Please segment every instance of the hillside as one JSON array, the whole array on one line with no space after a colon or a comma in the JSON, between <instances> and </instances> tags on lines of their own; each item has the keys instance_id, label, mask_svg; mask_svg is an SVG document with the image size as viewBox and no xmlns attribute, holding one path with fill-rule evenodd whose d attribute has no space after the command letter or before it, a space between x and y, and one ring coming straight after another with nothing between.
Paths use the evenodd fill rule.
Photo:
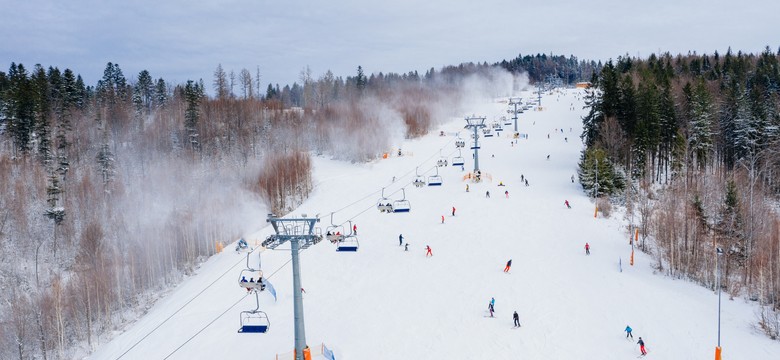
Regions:
<instances>
[{"instance_id":1,"label":"hillside","mask_svg":"<svg viewBox=\"0 0 780 360\"><path fill-rule=\"evenodd\" d=\"M654 274L651 257L637 252L634 266L628 266L630 247L621 214L593 219L594 207L577 183L572 183L581 149L582 93L566 90L542 98L543 111L527 111L520 116L520 132L529 134L512 146L508 130L501 137L481 138L480 167L493 180L467 186L463 178L473 166L470 153L464 151L465 170L450 166L437 169L444 181L441 187L414 188L415 167L430 176L441 153L452 160L456 132L469 143L462 118L453 119L429 136L399 144L404 154L366 164L353 164L321 158L315 159L315 191L294 214L320 214L323 232L329 224L331 211L337 224L350 220L357 226L361 249L356 253L339 253L327 240L301 253L307 343L312 347L324 342L339 359L560 359L630 359L640 354L635 343L624 340L626 324L646 341L650 357L657 359L711 359L717 339L717 294L696 285ZM264 272L277 291L277 301L268 293L260 293L260 308L268 314L272 326L267 334L238 334L239 312L255 308L254 299L236 284L245 258L228 249L208 260L189 278L122 334L96 350L89 359L235 359L248 357L268 360L293 349L292 278L287 250L256 250L250 261L261 259ZM726 359L774 359L780 354L780 345L753 331L754 307L742 300L722 297L722 343ZM385 197L398 199L403 188L413 210L403 214L382 214L374 208L384 186ZM506 114L506 103L487 102L472 112L492 120ZM264 239L272 230L268 227L247 237L251 245ZM496 318L486 317L490 297L495 298ZM512 329L512 311L519 312L522 328ZM411 244L407 253L398 244L399 233ZM508 259L514 260L510 274L501 272ZM429 244L434 255L426 259L423 248ZM583 247L588 241L592 254L586 257ZM520 185L521 176L529 181L528 187Z\"/></svg>"}]
</instances>

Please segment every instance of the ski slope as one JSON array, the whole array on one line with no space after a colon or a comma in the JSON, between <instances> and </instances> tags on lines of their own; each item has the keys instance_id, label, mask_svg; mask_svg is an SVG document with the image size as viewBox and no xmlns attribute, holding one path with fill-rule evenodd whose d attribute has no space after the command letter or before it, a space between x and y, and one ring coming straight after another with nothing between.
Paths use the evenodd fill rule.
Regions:
<instances>
[{"instance_id":1,"label":"ski slope","mask_svg":"<svg viewBox=\"0 0 780 360\"><path fill-rule=\"evenodd\" d=\"M400 144L405 154L366 164L352 164L320 158L315 159L315 192L294 214L320 215L323 234L333 211L336 224L350 220L357 226L360 247L357 253L340 253L326 240L300 253L307 342L312 348L324 342L338 359L631 359L638 355L637 337L644 338L651 359L712 359L717 339L717 294L691 283L653 273L651 258L637 251L634 267L628 265L630 247L621 214L594 219L594 205L570 179L575 172L582 145L580 141L582 104L575 95L580 90L566 90L542 98L543 111L528 111L520 115L519 131L530 135L512 147L509 125L500 137L481 138L480 168L493 179L466 187L463 177L473 166L464 119L453 119L428 136ZM277 301L267 292L260 293L260 308L270 316L270 330L265 334L237 334L240 311L255 309L255 300L236 284L245 259L234 252L232 245L203 264L196 273L158 303L126 331L95 351L89 359L274 359L276 354L289 354L294 347L292 279L289 250L255 251L250 258L254 265L261 256L264 274L277 290ZM724 359L780 359L780 343L769 340L753 329L754 307L740 299L731 301L724 294L722 305L722 343ZM456 156L454 141L457 131L466 142L466 171L451 166L439 168L443 186L414 188L415 166L430 176L440 155ZM402 186L413 210L408 213L385 214L375 210L381 187L388 198L400 199ZM507 104L487 101L472 112L487 117L487 122L506 114ZM248 237L250 244L262 240L273 231L268 227ZM522 328L512 329L512 311L518 311ZM490 298L495 297L495 318L486 317ZM629 324L636 340L627 342L623 330ZM407 253L397 242L400 233L410 245ZM508 259L514 260L510 274L502 272ZM425 245L432 247L433 257L425 258ZM528 179L530 186L520 186L521 175ZM584 243L589 242L591 255L585 256ZM568 199L573 209L563 206ZM437 136L442 129L448 136Z\"/></svg>"}]
</instances>

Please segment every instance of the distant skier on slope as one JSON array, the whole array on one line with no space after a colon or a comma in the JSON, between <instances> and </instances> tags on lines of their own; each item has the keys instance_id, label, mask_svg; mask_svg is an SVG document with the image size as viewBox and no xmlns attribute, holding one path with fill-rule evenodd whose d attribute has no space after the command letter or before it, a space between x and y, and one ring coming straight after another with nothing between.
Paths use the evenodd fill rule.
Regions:
<instances>
[{"instance_id":1,"label":"distant skier on slope","mask_svg":"<svg viewBox=\"0 0 780 360\"><path fill-rule=\"evenodd\" d=\"M511 267L512 261L512 259L510 259L507 263L504 270L505 273L508 273Z\"/></svg>"},{"instance_id":2,"label":"distant skier on slope","mask_svg":"<svg viewBox=\"0 0 780 360\"><path fill-rule=\"evenodd\" d=\"M627 333L626 336L627 340L630 336L633 340L632 329L631 327L627 325L624 331Z\"/></svg>"},{"instance_id":3,"label":"distant skier on slope","mask_svg":"<svg viewBox=\"0 0 780 360\"><path fill-rule=\"evenodd\" d=\"M495 316L493 314L494 312L494 305L491 303L489 303L488 308L490 315L491 318Z\"/></svg>"},{"instance_id":4,"label":"distant skier on slope","mask_svg":"<svg viewBox=\"0 0 780 360\"><path fill-rule=\"evenodd\" d=\"M641 337L639 337L637 344L641 345L640 346L641 355L643 356L647 354L647 352L645 348L645 344Z\"/></svg>"},{"instance_id":5,"label":"distant skier on slope","mask_svg":"<svg viewBox=\"0 0 780 360\"><path fill-rule=\"evenodd\" d=\"M443 215L441 215L441 224L444 224L445 222L445 216Z\"/></svg>"},{"instance_id":6,"label":"distant skier on slope","mask_svg":"<svg viewBox=\"0 0 780 360\"><path fill-rule=\"evenodd\" d=\"M589 243L586 242L585 247L586 255L590 255L590 251L589 250L590 248Z\"/></svg>"},{"instance_id":7,"label":"distant skier on slope","mask_svg":"<svg viewBox=\"0 0 780 360\"><path fill-rule=\"evenodd\" d=\"M490 198L490 194L489 191L486 191L486 198Z\"/></svg>"},{"instance_id":8,"label":"distant skier on slope","mask_svg":"<svg viewBox=\"0 0 780 360\"><path fill-rule=\"evenodd\" d=\"M571 207L568 201L569 200L565 200L565 207L566 205L568 209L571 209Z\"/></svg>"},{"instance_id":9,"label":"distant skier on slope","mask_svg":"<svg viewBox=\"0 0 780 360\"><path fill-rule=\"evenodd\" d=\"M456 209L453 205L452 210L452 216L455 216Z\"/></svg>"},{"instance_id":10,"label":"distant skier on slope","mask_svg":"<svg viewBox=\"0 0 780 360\"><path fill-rule=\"evenodd\" d=\"M356 235L357 235L357 226L355 225L353 225L353 234Z\"/></svg>"},{"instance_id":11,"label":"distant skier on slope","mask_svg":"<svg viewBox=\"0 0 780 360\"><path fill-rule=\"evenodd\" d=\"M403 235L401 234L399 234L399 246L402 246L403 244Z\"/></svg>"},{"instance_id":12,"label":"distant skier on slope","mask_svg":"<svg viewBox=\"0 0 780 360\"><path fill-rule=\"evenodd\" d=\"M432 258L432 250L429 245L426 245L426 257L431 256Z\"/></svg>"},{"instance_id":13,"label":"distant skier on slope","mask_svg":"<svg viewBox=\"0 0 780 360\"><path fill-rule=\"evenodd\" d=\"M515 328L516 327L520 327L519 319L519 315L518 315L517 311L514 311L513 318Z\"/></svg>"},{"instance_id":14,"label":"distant skier on slope","mask_svg":"<svg viewBox=\"0 0 780 360\"><path fill-rule=\"evenodd\" d=\"M505 192L505 197L508 198L509 196L508 190L506 191Z\"/></svg>"}]
</instances>

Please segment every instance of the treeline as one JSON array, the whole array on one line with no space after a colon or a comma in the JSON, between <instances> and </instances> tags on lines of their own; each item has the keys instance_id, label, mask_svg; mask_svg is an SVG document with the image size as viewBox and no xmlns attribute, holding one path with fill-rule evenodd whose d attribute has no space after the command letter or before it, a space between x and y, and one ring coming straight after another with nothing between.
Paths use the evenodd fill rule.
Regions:
<instances>
[{"instance_id":1,"label":"treeline","mask_svg":"<svg viewBox=\"0 0 780 360\"><path fill-rule=\"evenodd\" d=\"M523 72L527 73L530 80L535 83L540 82L545 82L551 77L560 79L564 85L570 85L577 82L590 80L594 74L598 73L602 67L601 61L596 62L592 61L579 60L573 55L566 57L562 55L547 54L525 55L519 54L516 58L508 60L503 60L495 64L509 71L518 73Z\"/></svg>"},{"instance_id":2,"label":"treeline","mask_svg":"<svg viewBox=\"0 0 780 360\"><path fill-rule=\"evenodd\" d=\"M768 310L780 311L780 216L777 205L780 187L780 55L768 48L760 54L734 53L730 50L724 54L652 55L646 59L622 57L615 62L609 61L592 80L594 88L587 97L588 114L583 118L584 131L582 137L587 146L580 167L581 180L586 192L613 195L626 203L632 223L636 220L644 238L653 237L655 246L644 248L658 256L657 267L674 276L688 278L714 288L717 260L723 272L723 287L733 295L743 295L762 304L766 310L760 316L759 327L775 338L780 328L779 315ZM630 186L603 186L602 179L619 182L628 177ZM718 260L715 248L723 249L723 255Z\"/></svg>"},{"instance_id":3,"label":"treeline","mask_svg":"<svg viewBox=\"0 0 780 360\"><path fill-rule=\"evenodd\" d=\"M209 96L203 79L174 85L143 71L128 79L117 64L108 63L100 80L94 86L88 85L74 71L36 65L30 70L21 64L11 64L8 72L0 72L0 254L0 320L0 358L72 358L88 352L150 305L160 293L193 271L204 258L213 254L217 242L226 243L257 230L269 210L282 214L302 202L312 187L310 153L354 161L367 161L377 158L405 138L423 136L439 123L469 110L462 107L471 94L463 88L482 82L482 88L511 95L514 76L488 64L465 64L423 74L364 74L362 69L343 79L328 72L315 79L307 68L302 71L300 85L270 86L260 95L258 78L245 69L236 74L216 67Z\"/></svg>"}]
</instances>

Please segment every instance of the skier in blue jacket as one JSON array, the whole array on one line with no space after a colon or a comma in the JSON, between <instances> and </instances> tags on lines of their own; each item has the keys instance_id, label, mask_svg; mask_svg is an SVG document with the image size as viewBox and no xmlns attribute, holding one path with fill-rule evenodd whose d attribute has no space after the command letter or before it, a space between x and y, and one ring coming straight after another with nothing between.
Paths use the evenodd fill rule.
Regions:
<instances>
[{"instance_id":1,"label":"skier in blue jacket","mask_svg":"<svg viewBox=\"0 0 780 360\"><path fill-rule=\"evenodd\" d=\"M626 334L627 332L626 338L632 337L630 338L633 339L632 330L632 328L631 327L627 325L625 329Z\"/></svg>"}]
</instances>

